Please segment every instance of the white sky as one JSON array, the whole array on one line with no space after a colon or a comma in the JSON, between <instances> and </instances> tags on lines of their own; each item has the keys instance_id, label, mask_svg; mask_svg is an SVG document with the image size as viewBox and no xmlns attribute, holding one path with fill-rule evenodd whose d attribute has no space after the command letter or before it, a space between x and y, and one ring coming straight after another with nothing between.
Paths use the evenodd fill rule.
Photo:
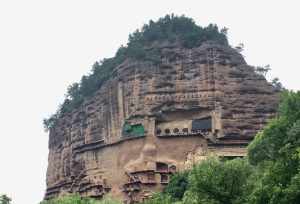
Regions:
<instances>
[{"instance_id":1,"label":"white sky","mask_svg":"<svg viewBox=\"0 0 300 204\"><path fill-rule=\"evenodd\" d=\"M43 130L42 119L54 112L62 101L68 85L79 80L83 74L87 73L95 61L105 57L111 57L121 44L126 44L129 33L140 27L149 20L173 13L194 18L197 24L205 26L209 23L216 23L221 27L225 26L229 28L229 41L233 45L243 42L245 46L244 56L250 65L271 65L273 76L279 77L284 86L289 89L300 90L299 75L300 64L299 53L300 46L299 7L297 0L267 0L263 1L247 0L208 1L196 0L153 0L149 1L135 0L120 1L64 0L0 0L0 132L0 193L6 193L13 198L13 204L36 204L42 199L45 189L45 178L47 162L47 148L48 136Z\"/></svg>"}]
</instances>

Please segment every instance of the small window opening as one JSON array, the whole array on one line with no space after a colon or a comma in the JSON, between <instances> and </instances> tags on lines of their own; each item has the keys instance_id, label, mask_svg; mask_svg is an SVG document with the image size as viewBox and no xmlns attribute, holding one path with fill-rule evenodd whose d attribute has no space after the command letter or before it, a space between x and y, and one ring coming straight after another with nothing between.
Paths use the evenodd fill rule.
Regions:
<instances>
[{"instance_id":1,"label":"small window opening","mask_svg":"<svg viewBox=\"0 0 300 204\"><path fill-rule=\"evenodd\" d=\"M157 162L156 165L156 171L161 172L168 172L168 165L164 163L160 162Z\"/></svg>"},{"instance_id":2,"label":"small window opening","mask_svg":"<svg viewBox=\"0 0 300 204\"><path fill-rule=\"evenodd\" d=\"M174 133L178 133L179 131L178 127L177 129L176 127L173 131Z\"/></svg>"},{"instance_id":3,"label":"small window opening","mask_svg":"<svg viewBox=\"0 0 300 204\"><path fill-rule=\"evenodd\" d=\"M161 183L168 183L169 177L168 179L168 175L164 174L161 174Z\"/></svg>"}]
</instances>

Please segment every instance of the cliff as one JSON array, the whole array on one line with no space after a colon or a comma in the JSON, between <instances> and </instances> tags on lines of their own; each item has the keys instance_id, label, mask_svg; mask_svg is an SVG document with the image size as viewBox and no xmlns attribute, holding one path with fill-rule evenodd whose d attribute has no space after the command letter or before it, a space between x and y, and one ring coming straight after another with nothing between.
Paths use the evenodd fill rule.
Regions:
<instances>
[{"instance_id":1,"label":"cliff","mask_svg":"<svg viewBox=\"0 0 300 204\"><path fill-rule=\"evenodd\" d=\"M47 187L45 199L72 193L98 198L108 193L124 200L124 203L133 203L149 197L153 192L162 190L169 181L171 175L175 172L187 169L211 154L221 157L243 157L246 153L246 147L256 134L276 112L278 101L278 92L260 75L256 73L253 67L247 65L241 54L229 46L226 35L226 29L219 30L215 24L204 27L197 26L192 19L168 15L155 22L151 21L140 30L130 35L128 45L120 48L114 57L95 64L91 74L83 77L80 83L73 84L68 90L67 97L58 112L44 122L49 130L49 161L47 173Z\"/></svg>"},{"instance_id":2,"label":"cliff","mask_svg":"<svg viewBox=\"0 0 300 204\"><path fill-rule=\"evenodd\" d=\"M264 125L275 113L278 101L278 94L265 78L255 73L253 67L247 65L242 56L234 49L228 46L207 42L198 47L190 48L169 44L163 44L157 45L160 51L160 64L128 59L115 68L111 78L98 90L94 96L88 99L78 108L61 116L50 131L49 144L49 161L47 173L47 187L46 198L77 192L83 196L100 197L107 193L121 198L128 203L137 200L141 200L151 195L153 191L160 190L167 184L171 174L189 167L209 154L213 154L223 157L240 157L245 155L247 145Z\"/></svg>"}]
</instances>

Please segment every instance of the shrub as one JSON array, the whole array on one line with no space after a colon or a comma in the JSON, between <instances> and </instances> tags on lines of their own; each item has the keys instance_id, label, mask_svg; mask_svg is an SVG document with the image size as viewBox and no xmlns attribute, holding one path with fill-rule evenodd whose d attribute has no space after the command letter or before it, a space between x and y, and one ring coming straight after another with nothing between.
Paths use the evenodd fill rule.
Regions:
<instances>
[{"instance_id":1,"label":"shrub","mask_svg":"<svg viewBox=\"0 0 300 204\"><path fill-rule=\"evenodd\" d=\"M257 184L252 193L250 203L257 204L269 203L290 204L300 203L300 132L300 92L284 92L280 104L278 117L271 121L266 127L255 139L249 146L248 150L249 154L249 161L253 164L259 167L261 171L261 175L257 182Z\"/></svg>"},{"instance_id":2,"label":"shrub","mask_svg":"<svg viewBox=\"0 0 300 204\"><path fill-rule=\"evenodd\" d=\"M155 194L153 198L143 203L146 204L167 204L171 203L194 204L242 204L247 203L249 197L248 195L254 187L257 175L254 168L250 165L246 159L235 159L222 162L218 159L214 157L211 157L195 166L193 168L190 172L186 172L175 174L168 185L162 193Z\"/></svg>"},{"instance_id":3,"label":"shrub","mask_svg":"<svg viewBox=\"0 0 300 204\"><path fill-rule=\"evenodd\" d=\"M143 204L173 204L175 203L173 198L169 195L162 193L157 193L153 195L153 197L143 202Z\"/></svg>"},{"instance_id":4,"label":"shrub","mask_svg":"<svg viewBox=\"0 0 300 204\"><path fill-rule=\"evenodd\" d=\"M185 194L187 195L193 194L195 199L198 199L198 202L203 203L229 204L234 203L245 203L246 197L247 192L251 189L251 184L249 179L255 170L248 164L248 162L244 159L235 159L222 162L216 158L212 157L202 162L193 168L189 176L189 194Z\"/></svg>"},{"instance_id":5,"label":"shrub","mask_svg":"<svg viewBox=\"0 0 300 204\"><path fill-rule=\"evenodd\" d=\"M121 204L121 202L116 200L114 200L108 197L104 198L100 200L96 200L89 198L83 198L78 195L69 195L71 196L67 196L54 199L45 201L43 201L39 204Z\"/></svg>"},{"instance_id":6,"label":"shrub","mask_svg":"<svg viewBox=\"0 0 300 204\"><path fill-rule=\"evenodd\" d=\"M188 188L188 179L189 171L183 171L185 172L180 172L175 174L171 177L170 181L166 188L164 189L164 193L170 196L175 200L180 200L183 198L184 194Z\"/></svg>"}]
</instances>

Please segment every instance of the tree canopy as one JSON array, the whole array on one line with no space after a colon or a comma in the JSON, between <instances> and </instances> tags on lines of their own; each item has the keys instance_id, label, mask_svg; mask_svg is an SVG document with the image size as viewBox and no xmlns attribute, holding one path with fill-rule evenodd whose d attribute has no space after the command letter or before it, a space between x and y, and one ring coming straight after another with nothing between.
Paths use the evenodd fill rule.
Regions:
<instances>
[{"instance_id":1,"label":"tree canopy","mask_svg":"<svg viewBox=\"0 0 300 204\"><path fill-rule=\"evenodd\" d=\"M11 197L10 199L7 195L3 194L4 195L0 195L0 204L10 204L11 202Z\"/></svg>"},{"instance_id":2,"label":"tree canopy","mask_svg":"<svg viewBox=\"0 0 300 204\"><path fill-rule=\"evenodd\" d=\"M257 188L254 189L251 203L259 204L268 203L288 204L300 203L300 92L284 92L278 113L278 117L273 120L267 125L263 131L259 133L249 147L249 159L250 163L260 168L262 173L262 175L258 182Z\"/></svg>"}]
</instances>

